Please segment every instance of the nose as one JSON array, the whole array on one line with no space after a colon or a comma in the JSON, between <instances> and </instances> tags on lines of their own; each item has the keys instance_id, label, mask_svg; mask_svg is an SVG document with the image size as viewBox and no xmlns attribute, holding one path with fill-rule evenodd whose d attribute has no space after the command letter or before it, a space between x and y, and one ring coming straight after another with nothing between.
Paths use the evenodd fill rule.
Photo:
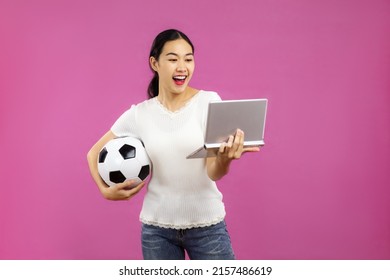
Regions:
<instances>
[{"instance_id":1,"label":"nose","mask_svg":"<svg viewBox=\"0 0 390 280\"><path fill-rule=\"evenodd\" d=\"M177 71L180 72L185 72L186 70L185 63L181 60L180 60L177 66Z\"/></svg>"}]
</instances>

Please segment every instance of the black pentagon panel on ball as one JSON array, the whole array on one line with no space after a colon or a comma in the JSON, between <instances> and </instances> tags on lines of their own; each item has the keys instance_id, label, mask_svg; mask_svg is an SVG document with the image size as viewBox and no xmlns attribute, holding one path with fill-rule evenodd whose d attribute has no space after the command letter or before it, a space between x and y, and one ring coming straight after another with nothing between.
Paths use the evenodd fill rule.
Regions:
<instances>
[{"instance_id":1,"label":"black pentagon panel on ball","mask_svg":"<svg viewBox=\"0 0 390 280\"><path fill-rule=\"evenodd\" d=\"M142 181L146 179L146 178L149 174L150 170L150 166L148 165L144 165L141 169L138 176Z\"/></svg>"},{"instance_id":2,"label":"black pentagon panel on ball","mask_svg":"<svg viewBox=\"0 0 390 280\"><path fill-rule=\"evenodd\" d=\"M107 149L106 148L105 146L100 152L99 155L99 160L98 158L99 163L103 163L105 160L108 153Z\"/></svg>"},{"instance_id":3,"label":"black pentagon panel on ball","mask_svg":"<svg viewBox=\"0 0 390 280\"><path fill-rule=\"evenodd\" d=\"M125 160L128 159L135 158L136 154L136 150L135 147L132 146L127 144L124 144L119 150L119 152Z\"/></svg>"},{"instance_id":4,"label":"black pentagon panel on ball","mask_svg":"<svg viewBox=\"0 0 390 280\"><path fill-rule=\"evenodd\" d=\"M126 178L122 173L121 171L113 171L109 173L109 177L111 182L118 184L119 183L123 183L126 179Z\"/></svg>"}]
</instances>

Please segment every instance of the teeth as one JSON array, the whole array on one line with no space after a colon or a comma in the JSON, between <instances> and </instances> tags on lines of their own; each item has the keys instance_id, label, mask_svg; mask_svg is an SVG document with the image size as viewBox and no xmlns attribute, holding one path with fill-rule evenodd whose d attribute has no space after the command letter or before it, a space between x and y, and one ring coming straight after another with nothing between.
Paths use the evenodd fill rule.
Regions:
<instances>
[{"instance_id":1,"label":"teeth","mask_svg":"<svg viewBox=\"0 0 390 280\"><path fill-rule=\"evenodd\" d=\"M173 78L177 80L182 80L186 79L186 76L174 76Z\"/></svg>"}]
</instances>

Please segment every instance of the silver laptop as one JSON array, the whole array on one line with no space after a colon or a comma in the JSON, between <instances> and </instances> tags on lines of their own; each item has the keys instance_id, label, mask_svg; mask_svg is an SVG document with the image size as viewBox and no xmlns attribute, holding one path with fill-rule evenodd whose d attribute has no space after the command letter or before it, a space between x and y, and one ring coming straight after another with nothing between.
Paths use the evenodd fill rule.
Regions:
<instances>
[{"instance_id":1,"label":"silver laptop","mask_svg":"<svg viewBox=\"0 0 390 280\"><path fill-rule=\"evenodd\" d=\"M264 146L264 133L267 105L267 99L247 99L243 100L230 100L209 102L209 104L206 128L205 141L204 145L186 157L189 159L194 158L200 158L216 156L221 143L226 142L230 135L234 135L237 129L241 129L245 133L244 140L244 147L257 146Z\"/></svg>"}]
</instances>

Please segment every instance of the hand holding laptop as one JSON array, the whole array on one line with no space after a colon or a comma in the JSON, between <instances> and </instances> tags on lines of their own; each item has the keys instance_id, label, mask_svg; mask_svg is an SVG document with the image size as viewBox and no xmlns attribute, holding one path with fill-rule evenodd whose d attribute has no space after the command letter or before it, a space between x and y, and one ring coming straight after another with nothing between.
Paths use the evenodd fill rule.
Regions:
<instances>
[{"instance_id":1,"label":"hand holding laptop","mask_svg":"<svg viewBox=\"0 0 390 280\"><path fill-rule=\"evenodd\" d=\"M219 155L228 159L239 159L243 153L250 152L256 152L260 151L260 147L258 146L244 146L245 133L240 129L237 129L235 135L230 135L227 141L222 143L221 144L218 151L220 153L216 154Z\"/></svg>"}]
</instances>

